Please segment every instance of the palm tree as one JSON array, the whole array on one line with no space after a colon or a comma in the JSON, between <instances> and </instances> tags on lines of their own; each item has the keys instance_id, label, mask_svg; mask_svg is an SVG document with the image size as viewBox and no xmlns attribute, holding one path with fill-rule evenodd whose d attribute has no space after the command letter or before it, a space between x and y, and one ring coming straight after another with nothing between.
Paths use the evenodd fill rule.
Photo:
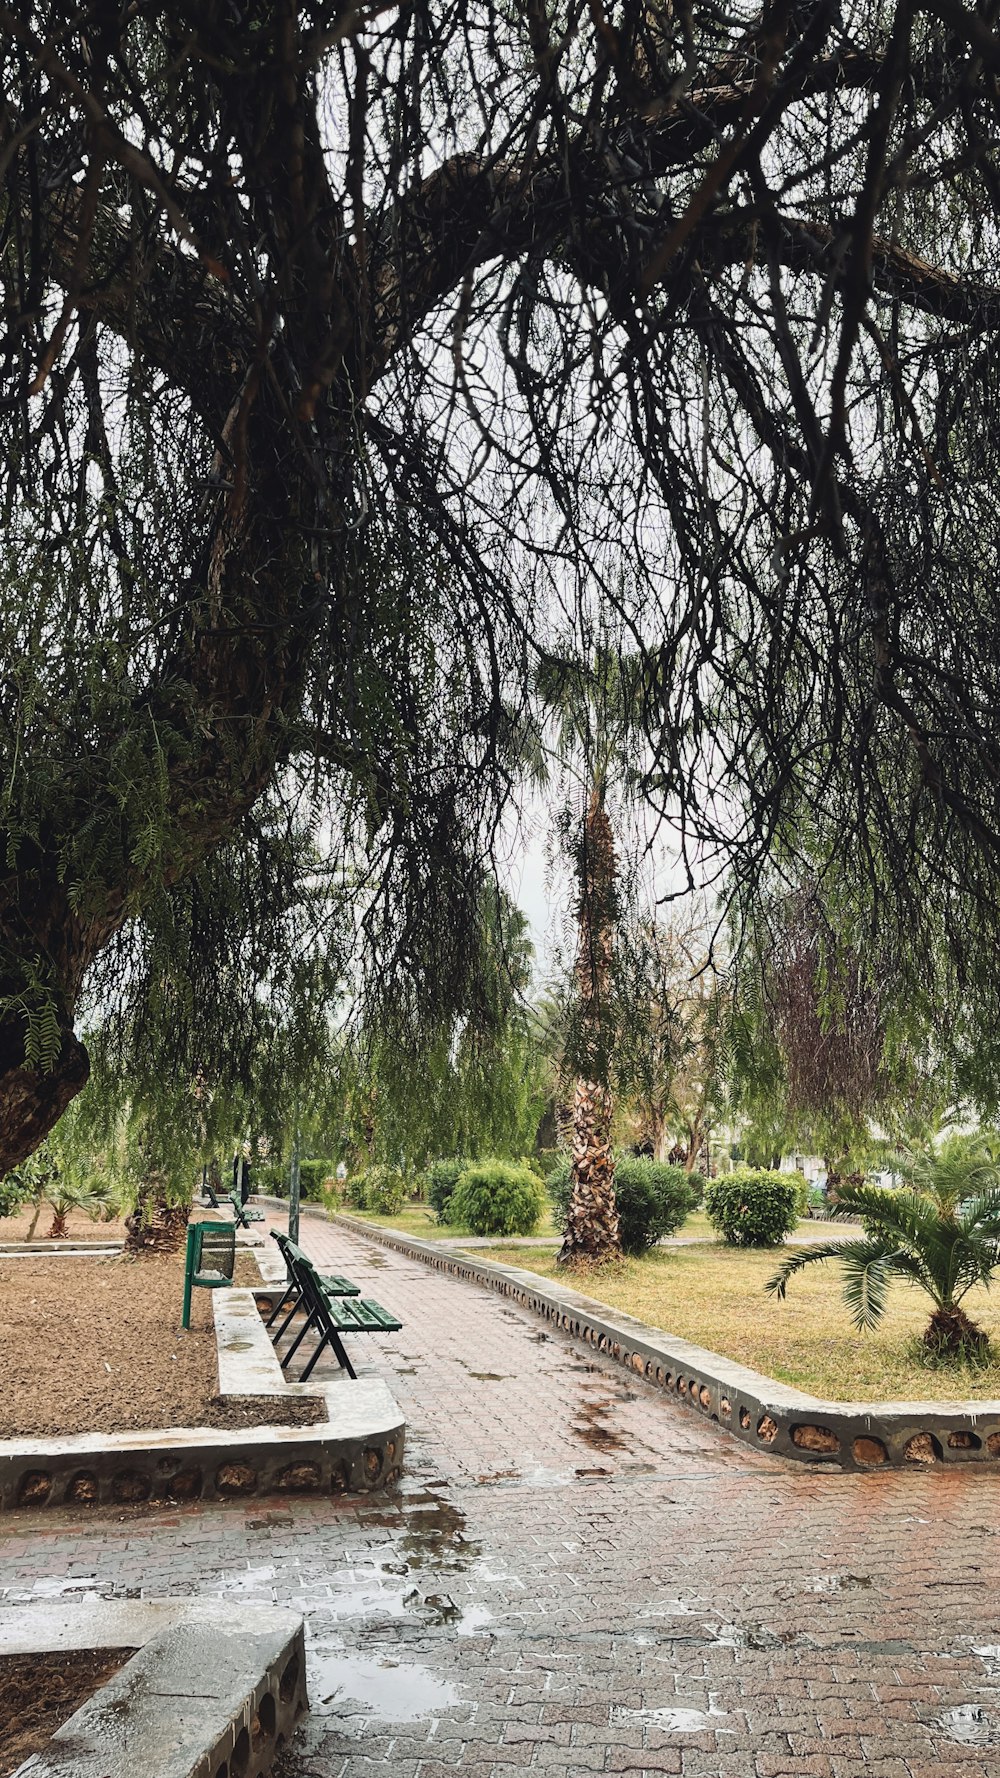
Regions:
<instances>
[{"instance_id":1,"label":"palm tree","mask_svg":"<svg viewBox=\"0 0 1000 1778\"><path fill-rule=\"evenodd\" d=\"M53 1213L47 1239L69 1239L68 1219L72 1211L77 1210L88 1216L91 1221L105 1220L114 1212L115 1200L112 1189L105 1183L96 1178L73 1182L60 1173L49 1176L38 1192L33 1215L25 1240L29 1241L33 1238L43 1207L48 1206Z\"/></svg>"},{"instance_id":2,"label":"palm tree","mask_svg":"<svg viewBox=\"0 0 1000 1778\"><path fill-rule=\"evenodd\" d=\"M613 1098L611 1079L615 1026L612 965L619 896L618 867L615 839L607 804L612 778L625 783L633 769L628 758L628 742L636 735L651 682L650 664L638 655L624 655L599 644L589 661L549 657L536 672L535 691L555 734L550 750L563 773L581 790L584 809L575 848L577 941L575 969L577 1004L566 1056L576 1075L573 1096L571 1148L573 1183L559 1262L603 1260L620 1252L611 1133ZM530 762L539 781L548 777L544 739L541 758Z\"/></svg>"},{"instance_id":3,"label":"palm tree","mask_svg":"<svg viewBox=\"0 0 1000 1778\"><path fill-rule=\"evenodd\" d=\"M853 1182L841 1183L831 1216L861 1215L865 1229L863 1238L813 1247L789 1256L766 1286L768 1292L783 1300L789 1279L807 1265L833 1259L843 1266L843 1296L858 1330L874 1330L885 1311L889 1284L894 1278L917 1284L935 1305L922 1341L932 1354L948 1357L987 1353L990 1341L960 1305L974 1285L988 1286L1000 1259L1000 1165L983 1139L950 1138L935 1152L908 1155L897 1166L908 1184L900 1190Z\"/></svg>"}]
</instances>

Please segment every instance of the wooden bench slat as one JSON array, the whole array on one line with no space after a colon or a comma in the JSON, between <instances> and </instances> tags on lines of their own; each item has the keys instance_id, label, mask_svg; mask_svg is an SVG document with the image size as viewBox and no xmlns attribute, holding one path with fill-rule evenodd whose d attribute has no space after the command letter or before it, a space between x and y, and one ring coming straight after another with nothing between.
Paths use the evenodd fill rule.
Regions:
<instances>
[{"instance_id":1,"label":"wooden bench slat","mask_svg":"<svg viewBox=\"0 0 1000 1778\"><path fill-rule=\"evenodd\" d=\"M329 1299L330 1319L339 1332L359 1332L400 1331L402 1324L379 1305L368 1299Z\"/></svg>"}]
</instances>

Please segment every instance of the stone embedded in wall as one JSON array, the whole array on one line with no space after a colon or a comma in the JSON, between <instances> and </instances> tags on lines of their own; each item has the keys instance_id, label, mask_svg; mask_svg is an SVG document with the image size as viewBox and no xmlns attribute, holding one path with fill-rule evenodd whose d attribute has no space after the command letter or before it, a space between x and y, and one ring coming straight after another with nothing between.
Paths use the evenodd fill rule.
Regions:
<instances>
[{"instance_id":1,"label":"stone embedded in wall","mask_svg":"<svg viewBox=\"0 0 1000 1778\"><path fill-rule=\"evenodd\" d=\"M318 1464L311 1462L301 1462L291 1464L282 1469L275 1479L274 1485L279 1491L294 1492L307 1492L316 1490L321 1484L321 1472Z\"/></svg>"},{"instance_id":2,"label":"stone embedded in wall","mask_svg":"<svg viewBox=\"0 0 1000 1778\"><path fill-rule=\"evenodd\" d=\"M65 1498L67 1502L91 1505L97 1501L99 1490L98 1477L91 1471L79 1471L71 1479L67 1488Z\"/></svg>"},{"instance_id":3,"label":"stone embedded in wall","mask_svg":"<svg viewBox=\"0 0 1000 1778\"><path fill-rule=\"evenodd\" d=\"M228 1495L240 1495L254 1492L257 1485L257 1472L249 1466L238 1462L232 1462L220 1465L215 1478L215 1485L218 1493Z\"/></svg>"},{"instance_id":4,"label":"stone embedded in wall","mask_svg":"<svg viewBox=\"0 0 1000 1778\"><path fill-rule=\"evenodd\" d=\"M881 1440L872 1436L858 1436L853 1443L853 1455L856 1462L863 1467L877 1467L888 1463L888 1453L885 1446Z\"/></svg>"},{"instance_id":5,"label":"stone embedded in wall","mask_svg":"<svg viewBox=\"0 0 1000 1778\"><path fill-rule=\"evenodd\" d=\"M151 1487L149 1476L135 1469L126 1469L115 1474L112 1481L112 1496L115 1501L121 1503L140 1502L149 1498Z\"/></svg>"},{"instance_id":6,"label":"stone embedded in wall","mask_svg":"<svg viewBox=\"0 0 1000 1778\"><path fill-rule=\"evenodd\" d=\"M52 1479L50 1473L43 1471L29 1471L21 1479L17 1496L18 1504L23 1506L38 1505L47 1501L52 1490Z\"/></svg>"},{"instance_id":7,"label":"stone embedded in wall","mask_svg":"<svg viewBox=\"0 0 1000 1778\"><path fill-rule=\"evenodd\" d=\"M189 1468L178 1472L168 1484L167 1491L170 1497L177 1500L199 1498L202 1492L203 1480L201 1469Z\"/></svg>"},{"instance_id":8,"label":"stone embedded in wall","mask_svg":"<svg viewBox=\"0 0 1000 1778\"><path fill-rule=\"evenodd\" d=\"M840 1446L839 1437L830 1428L813 1424L797 1424L792 1427L791 1434L793 1443L800 1448L823 1454L838 1453Z\"/></svg>"}]
</instances>

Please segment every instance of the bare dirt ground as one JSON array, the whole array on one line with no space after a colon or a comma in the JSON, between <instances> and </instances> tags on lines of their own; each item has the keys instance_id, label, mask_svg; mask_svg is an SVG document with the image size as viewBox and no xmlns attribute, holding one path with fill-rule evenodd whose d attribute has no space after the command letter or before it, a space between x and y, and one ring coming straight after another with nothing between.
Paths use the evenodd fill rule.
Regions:
<instances>
[{"instance_id":1,"label":"bare dirt ground","mask_svg":"<svg viewBox=\"0 0 1000 1778\"><path fill-rule=\"evenodd\" d=\"M116 1219L109 1222L93 1220L82 1212L74 1210L69 1213L68 1221L69 1245L76 1241L85 1243L118 1242L124 1241L126 1233L124 1222ZM30 1204L18 1209L13 1215L0 1218L0 1243L18 1243L28 1239L35 1210ZM47 1240L53 1217L50 1205L42 1205L31 1241L38 1243ZM63 1241L52 1241L53 1247L62 1246Z\"/></svg>"},{"instance_id":2,"label":"bare dirt ground","mask_svg":"<svg viewBox=\"0 0 1000 1778\"><path fill-rule=\"evenodd\" d=\"M306 1424L320 1417L320 1403L293 1398L276 1406L274 1398L218 1397L217 1351L210 1289L194 1290L190 1331L182 1331L183 1252L139 1257L0 1259L0 1348L4 1356L4 1437L175 1427L244 1427L263 1423ZM238 1252L236 1283L250 1286L261 1282L252 1255Z\"/></svg>"},{"instance_id":3,"label":"bare dirt ground","mask_svg":"<svg viewBox=\"0 0 1000 1778\"><path fill-rule=\"evenodd\" d=\"M28 1756L45 1748L52 1734L77 1710L96 1689L110 1679L134 1651L117 1649L9 1656L0 1659L0 1778L8 1778Z\"/></svg>"}]
</instances>

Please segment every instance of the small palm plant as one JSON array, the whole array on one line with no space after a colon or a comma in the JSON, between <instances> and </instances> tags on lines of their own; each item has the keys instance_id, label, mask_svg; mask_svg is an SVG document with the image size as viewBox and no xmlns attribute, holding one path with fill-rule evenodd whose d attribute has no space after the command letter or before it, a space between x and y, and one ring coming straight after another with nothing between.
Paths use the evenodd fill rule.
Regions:
<instances>
[{"instance_id":1,"label":"small palm plant","mask_svg":"<svg viewBox=\"0 0 1000 1778\"><path fill-rule=\"evenodd\" d=\"M862 1183L841 1184L831 1216L861 1215L864 1237L814 1246L788 1256L765 1289L783 1300L789 1279L808 1265L836 1259L842 1267L844 1299L859 1330L873 1331L885 1311L889 1284L895 1279L917 1284L935 1305L922 1341L929 1354L943 1359L984 1358L989 1352L989 1339L961 1308L962 1299L977 1284L988 1288L1000 1260L1000 1164L982 1139L951 1137L935 1152L908 1155L896 1164L906 1183L899 1190Z\"/></svg>"},{"instance_id":2,"label":"small palm plant","mask_svg":"<svg viewBox=\"0 0 1000 1778\"><path fill-rule=\"evenodd\" d=\"M52 1211L52 1222L47 1232L50 1239L65 1239L69 1237L68 1220L71 1212L77 1210L88 1216L91 1221L106 1220L114 1213L114 1197L111 1188L96 1178L73 1182L58 1174L43 1185L36 1198L34 1214L25 1240L29 1242L33 1238L39 1218L45 1205Z\"/></svg>"}]
</instances>

